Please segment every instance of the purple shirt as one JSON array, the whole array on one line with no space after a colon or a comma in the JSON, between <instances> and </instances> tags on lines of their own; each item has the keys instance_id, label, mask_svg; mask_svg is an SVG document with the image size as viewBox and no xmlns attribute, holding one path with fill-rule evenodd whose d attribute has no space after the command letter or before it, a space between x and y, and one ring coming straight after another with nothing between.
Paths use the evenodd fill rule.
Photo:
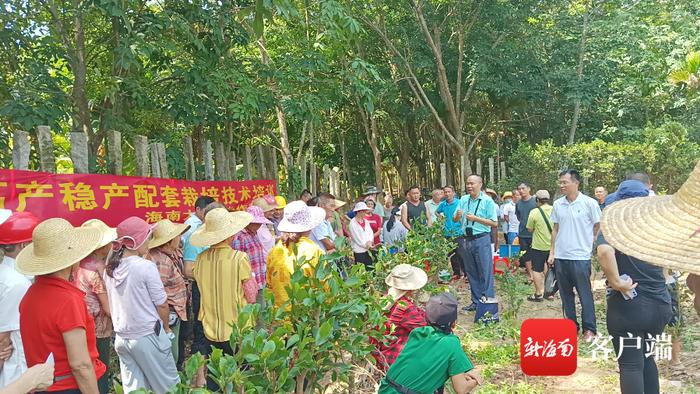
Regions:
<instances>
[{"instance_id":1,"label":"purple shirt","mask_svg":"<svg viewBox=\"0 0 700 394\"><path fill-rule=\"evenodd\" d=\"M160 320L156 306L164 304L168 299L156 264L139 256L130 256L123 258L111 277L105 272L104 279L108 295L114 330L121 337L127 339L138 339L154 332L155 323Z\"/></svg>"}]
</instances>

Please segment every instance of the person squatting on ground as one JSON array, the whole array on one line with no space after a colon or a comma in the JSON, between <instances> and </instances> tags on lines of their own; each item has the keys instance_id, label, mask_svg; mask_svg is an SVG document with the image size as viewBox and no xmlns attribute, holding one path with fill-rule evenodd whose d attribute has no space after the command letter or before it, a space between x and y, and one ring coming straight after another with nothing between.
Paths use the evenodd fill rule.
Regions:
<instances>
[{"instance_id":1,"label":"person squatting on ground","mask_svg":"<svg viewBox=\"0 0 700 394\"><path fill-rule=\"evenodd\" d=\"M170 345L174 335L169 325L169 310L168 297L163 285L158 268L155 263L142 257L148 253L148 244L152 236L152 226L137 217L130 217L121 222L117 227L117 239L113 242L112 253L106 266L104 278L109 300L115 334L114 346L120 362L121 377L122 385L127 393L140 388L152 390L158 394L167 392L180 381Z\"/></svg>"},{"instance_id":2,"label":"person squatting on ground","mask_svg":"<svg viewBox=\"0 0 700 394\"><path fill-rule=\"evenodd\" d=\"M426 325L425 312L421 307L415 305L413 297L414 292L422 288L427 282L428 278L426 273L422 269L406 264L399 264L393 268L385 280L388 287L388 295L393 301L387 305L387 321L385 325L385 336L392 336L396 338L387 342L381 341L377 342L377 352L373 353L379 368L385 372L394 362L404 347L412 330Z\"/></svg>"},{"instance_id":3,"label":"person squatting on ground","mask_svg":"<svg viewBox=\"0 0 700 394\"><path fill-rule=\"evenodd\" d=\"M430 298L426 306L426 314L427 326L413 329L405 346L380 383L378 394L409 394L442 392L445 383L449 378L456 393L461 394L468 393L481 383L481 378L462 348L460 340L453 332L458 316L458 302L450 293L442 293Z\"/></svg>"},{"instance_id":4,"label":"person squatting on ground","mask_svg":"<svg viewBox=\"0 0 700 394\"><path fill-rule=\"evenodd\" d=\"M463 309L470 311L476 310L477 303L495 298L495 289L493 271L493 257L491 242L491 228L497 226L497 207L494 201L481 190L483 183L482 178L477 175L472 175L467 178L466 188L468 194L461 198L459 207L456 211L453 220L461 222L465 237L465 247L459 249L462 262L470 284L471 304Z\"/></svg>"},{"instance_id":5,"label":"person squatting on ground","mask_svg":"<svg viewBox=\"0 0 700 394\"><path fill-rule=\"evenodd\" d=\"M579 329L583 331L584 340L590 342L597 333L594 303L590 280L591 268L591 258L594 236L598 233L601 211L597 202L579 191L581 178L577 170L571 169L560 172L559 179L560 190L563 196L554 202L550 221L554 224L551 239L550 253L547 261L555 270L564 316L569 319L574 321ZM577 319L574 289L578 295L581 303L581 324Z\"/></svg>"}]
</instances>

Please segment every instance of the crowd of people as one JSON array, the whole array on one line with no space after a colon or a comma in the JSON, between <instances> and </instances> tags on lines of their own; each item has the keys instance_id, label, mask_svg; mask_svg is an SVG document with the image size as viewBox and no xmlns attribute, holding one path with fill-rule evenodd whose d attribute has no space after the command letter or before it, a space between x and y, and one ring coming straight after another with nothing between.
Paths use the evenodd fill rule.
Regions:
<instances>
[{"instance_id":1,"label":"crowd of people","mask_svg":"<svg viewBox=\"0 0 700 394\"><path fill-rule=\"evenodd\" d=\"M119 360L120 381L125 393L141 388L164 394L179 382L178 371L188 355L187 340L192 339L190 352L208 356L214 347L232 355L229 339L240 307L255 303L266 309L264 291L269 288L275 307L289 306L287 290L297 261L304 261L301 269L309 276L323 254L335 251L337 237L349 237L354 262L372 270L380 244L397 254L418 220L429 226L439 222L445 237L454 241L455 247L449 257L454 281L467 281L470 290L467 302L461 305L462 313L498 314L493 262L502 241L509 249L518 244L521 254L519 261L535 287L528 301L543 302L545 272L555 270L564 317L576 322L584 341L590 341L598 334L591 282L591 259L594 243L609 285L607 329L617 340L631 333L647 339L659 334L673 317L671 297L666 285L672 273L646 262L639 241L620 229L630 217L603 216L604 229L600 232L601 210L619 212L626 199L651 195L651 183L644 173L631 174L611 195L596 187L594 200L580 191L581 177L576 170L565 170L559 176L559 198L553 199L545 188L533 192L526 182L501 194L485 188L481 176L468 176L463 197L450 185L433 190L425 201L418 186L407 189L404 203L394 207L392 195L370 186L351 206L328 193L313 194L305 190L298 200L288 202L281 196L268 195L254 199L246 211L231 212L210 196L200 196L194 204L194 213L182 224L164 220L152 225L137 217L126 218L114 228L95 218L75 227L61 217L39 221L32 213L0 210L0 245L5 253L0 269L0 389L9 392L46 391L72 393L108 393L111 384L110 361L113 351ZM431 297L423 310L412 297L429 281L425 270L401 263L393 268L385 281L391 301L386 307L386 341L376 343L375 357L378 368L386 373L379 388L380 393L439 393L448 379L457 393L469 392L482 381L453 332L460 307L452 294L444 293ZM622 393L658 392L658 375L654 361L640 352L627 352L620 362ZM194 384L213 390L220 389L202 367ZM577 318L576 294L581 304L581 319ZM690 180L700 178L700 169Z\"/></svg>"}]
</instances>

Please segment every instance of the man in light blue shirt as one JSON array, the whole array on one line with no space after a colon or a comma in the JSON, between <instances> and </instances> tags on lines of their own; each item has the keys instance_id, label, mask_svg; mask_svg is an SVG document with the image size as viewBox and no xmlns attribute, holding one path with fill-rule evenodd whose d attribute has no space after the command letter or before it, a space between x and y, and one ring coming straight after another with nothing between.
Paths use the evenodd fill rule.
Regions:
<instances>
[{"instance_id":1,"label":"man in light blue shirt","mask_svg":"<svg viewBox=\"0 0 700 394\"><path fill-rule=\"evenodd\" d=\"M554 266L565 318L575 321L578 329L582 326L584 340L589 343L594 339L597 332L594 302L590 280L591 266L591 259L594 237L598 231L600 223L601 212L598 202L592 198L585 195L579 191L581 177L576 170L570 169L560 173L559 181L560 189L563 196L554 202L551 217L553 225L550 252L548 263ZM577 319L574 288L580 299L582 320L580 325Z\"/></svg>"},{"instance_id":2,"label":"man in light blue shirt","mask_svg":"<svg viewBox=\"0 0 700 394\"><path fill-rule=\"evenodd\" d=\"M459 248L464 266L470 285L472 304L463 309L469 311L476 310L476 302L483 302L495 298L495 292L493 270L493 255L491 243L491 228L497 227L497 215L498 207L491 197L482 192L483 180L479 175L472 175L467 178L466 188L468 193L460 199L460 205L453 218L456 221L461 221L465 237L465 247Z\"/></svg>"},{"instance_id":3,"label":"man in light blue shirt","mask_svg":"<svg viewBox=\"0 0 700 394\"><path fill-rule=\"evenodd\" d=\"M436 210L436 214L445 217L444 232L446 238L451 239L456 242L456 246L450 255L450 260L453 271L453 279L459 279L465 275L463 267L463 263L460 257L459 248L464 246L465 241L461 221L454 221L454 214L460 206L460 200L455 198L455 192L453 187L449 185L443 188L445 199L438 206Z\"/></svg>"}]
</instances>

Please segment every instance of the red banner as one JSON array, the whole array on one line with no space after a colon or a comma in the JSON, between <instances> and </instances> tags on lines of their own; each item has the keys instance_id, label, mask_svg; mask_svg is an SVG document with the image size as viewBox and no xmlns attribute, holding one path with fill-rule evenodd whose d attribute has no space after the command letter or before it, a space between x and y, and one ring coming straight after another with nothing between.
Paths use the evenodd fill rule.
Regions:
<instances>
[{"instance_id":1,"label":"red banner","mask_svg":"<svg viewBox=\"0 0 700 394\"><path fill-rule=\"evenodd\" d=\"M100 219L111 226L115 226L124 219L131 216L139 216L152 223L165 219L183 223L194 210L194 203L199 196L208 195L227 206L231 210L245 210L253 199L268 194L275 195L275 182L271 180L239 181L193 181L169 179L87 174L56 174L28 171L0 169L0 207L17 211L30 211L42 219L62 217L77 226L89 219L95 218Z\"/></svg>"}]
</instances>

